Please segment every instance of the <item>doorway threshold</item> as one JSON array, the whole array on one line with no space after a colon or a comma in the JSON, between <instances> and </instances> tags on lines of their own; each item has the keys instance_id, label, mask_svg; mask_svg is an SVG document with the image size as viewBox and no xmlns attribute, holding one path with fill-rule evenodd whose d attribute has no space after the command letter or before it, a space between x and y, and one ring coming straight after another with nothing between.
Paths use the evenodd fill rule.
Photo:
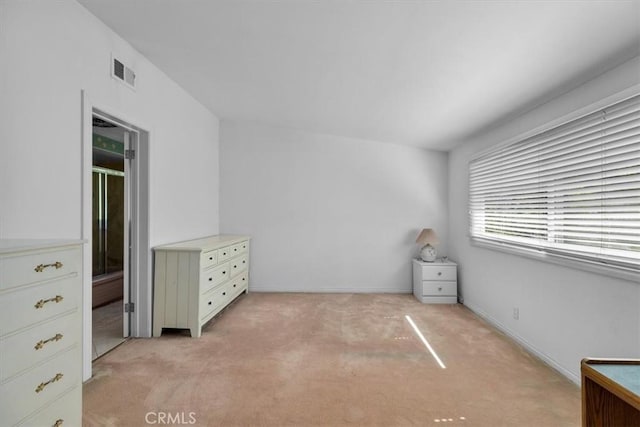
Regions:
<instances>
[{"instance_id":1,"label":"doorway threshold","mask_svg":"<svg viewBox=\"0 0 640 427\"><path fill-rule=\"evenodd\" d=\"M92 361L105 354L127 340L123 336L123 300L117 300L117 301L104 305L93 310L92 321L93 334L92 347Z\"/></svg>"}]
</instances>

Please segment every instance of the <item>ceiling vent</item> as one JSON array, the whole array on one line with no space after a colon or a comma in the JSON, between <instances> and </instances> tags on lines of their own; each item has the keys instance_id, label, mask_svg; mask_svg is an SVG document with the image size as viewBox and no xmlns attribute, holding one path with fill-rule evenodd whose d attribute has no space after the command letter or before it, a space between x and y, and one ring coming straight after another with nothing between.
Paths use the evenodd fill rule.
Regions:
<instances>
[{"instance_id":1,"label":"ceiling vent","mask_svg":"<svg viewBox=\"0 0 640 427\"><path fill-rule=\"evenodd\" d=\"M112 73L112 77L120 81L129 87L135 90L135 80L136 76L134 71L130 67L126 66L123 62L119 60L112 56L112 65L111 69Z\"/></svg>"}]
</instances>

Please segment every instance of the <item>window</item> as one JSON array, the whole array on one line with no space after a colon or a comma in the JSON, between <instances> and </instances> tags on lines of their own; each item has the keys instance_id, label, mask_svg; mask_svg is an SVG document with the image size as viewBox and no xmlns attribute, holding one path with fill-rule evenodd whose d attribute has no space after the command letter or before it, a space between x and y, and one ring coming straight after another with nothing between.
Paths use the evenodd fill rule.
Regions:
<instances>
[{"instance_id":1,"label":"window","mask_svg":"<svg viewBox=\"0 0 640 427\"><path fill-rule=\"evenodd\" d=\"M571 259L612 267L634 273L640 272L640 94L542 132L492 150L472 160L469 165L469 205L471 237L474 241L536 251L544 255Z\"/></svg>"}]
</instances>

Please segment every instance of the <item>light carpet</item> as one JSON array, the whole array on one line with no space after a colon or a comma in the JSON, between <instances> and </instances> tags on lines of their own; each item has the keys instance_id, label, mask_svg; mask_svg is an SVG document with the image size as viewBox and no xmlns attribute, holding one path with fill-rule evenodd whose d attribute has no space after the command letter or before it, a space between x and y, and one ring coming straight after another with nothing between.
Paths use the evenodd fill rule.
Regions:
<instances>
[{"instance_id":1,"label":"light carpet","mask_svg":"<svg viewBox=\"0 0 640 427\"><path fill-rule=\"evenodd\" d=\"M577 386L530 354L461 305L424 305L409 295L383 294L341 294L251 293L241 297L205 327L201 338L190 338L188 332L166 333L160 338L131 340L94 362L94 377L84 385L84 425L89 426L141 426L155 424L210 426L422 426L440 425L461 426L580 426L580 392ZM446 367L442 369L404 316L410 317Z\"/></svg>"}]
</instances>

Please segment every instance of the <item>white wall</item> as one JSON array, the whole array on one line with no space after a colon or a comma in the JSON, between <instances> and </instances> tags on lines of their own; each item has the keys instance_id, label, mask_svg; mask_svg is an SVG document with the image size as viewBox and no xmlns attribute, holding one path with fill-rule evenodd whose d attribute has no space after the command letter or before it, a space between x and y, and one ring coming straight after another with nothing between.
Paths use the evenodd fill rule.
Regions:
<instances>
[{"instance_id":1,"label":"white wall","mask_svg":"<svg viewBox=\"0 0 640 427\"><path fill-rule=\"evenodd\" d=\"M434 227L443 242L447 242L447 154L391 144L301 132L281 128L222 121L220 157L221 185L221 232L238 233L252 235L250 290L328 292L408 292L411 288L411 257L417 253L415 238L422 227ZM438 247L445 255L448 247L443 244Z\"/></svg>"},{"instance_id":2,"label":"white wall","mask_svg":"<svg viewBox=\"0 0 640 427\"><path fill-rule=\"evenodd\" d=\"M85 9L73 0L0 1L0 121L0 238L81 238L81 89L85 90L92 103L117 112L122 118L150 131L150 212L150 239L152 245L218 233L218 119ZM137 88L135 92L110 77L111 53L129 63L137 72Z\"/></svg>"},{"instance_id":3,"label":"white wall","mask_svg":"<svg viewBox=\"0 0 640 427\"><path fill-rule=\"evenodd\" d=\"M468 140L449 154L449 184L450 244L452 257L459 260L459 286L466 305L487 318L534 351L574 381L579 383L579 362L583 357L640 357L640 283L623 280L470 245L468 237L468 162L475 153L538 127L640 83L640 58L636 58L572 91L508 123ZM513 320L513 307L519 307L519 320Z\"/></svg>"},{"instance_id":4,"label":"white wall","mask_svg":"<svg viewBox=\"0 0 640 427\"><path fill-rule=\"evenodd\" d=\"M149 228L149 246L218 233L219 220L218 119L89 12L73 0L2 0L0 7L0 238L82 238L82 89L91 105L118 117L149 132L149 224L139 224L142 229ZM85 247L83 307L83 377L88 379L91 368L91 267L89 247ZM139 284L137 304L138 335L151 336L151 281L144 280ZM133 91L110 77L111 53L137 72L137 89ZM147 262L141 261L141 266L149 266L150 251L147 247ZM84 200L84 209L91 210L91 200Z\"/></svg>"}]
</instances>

